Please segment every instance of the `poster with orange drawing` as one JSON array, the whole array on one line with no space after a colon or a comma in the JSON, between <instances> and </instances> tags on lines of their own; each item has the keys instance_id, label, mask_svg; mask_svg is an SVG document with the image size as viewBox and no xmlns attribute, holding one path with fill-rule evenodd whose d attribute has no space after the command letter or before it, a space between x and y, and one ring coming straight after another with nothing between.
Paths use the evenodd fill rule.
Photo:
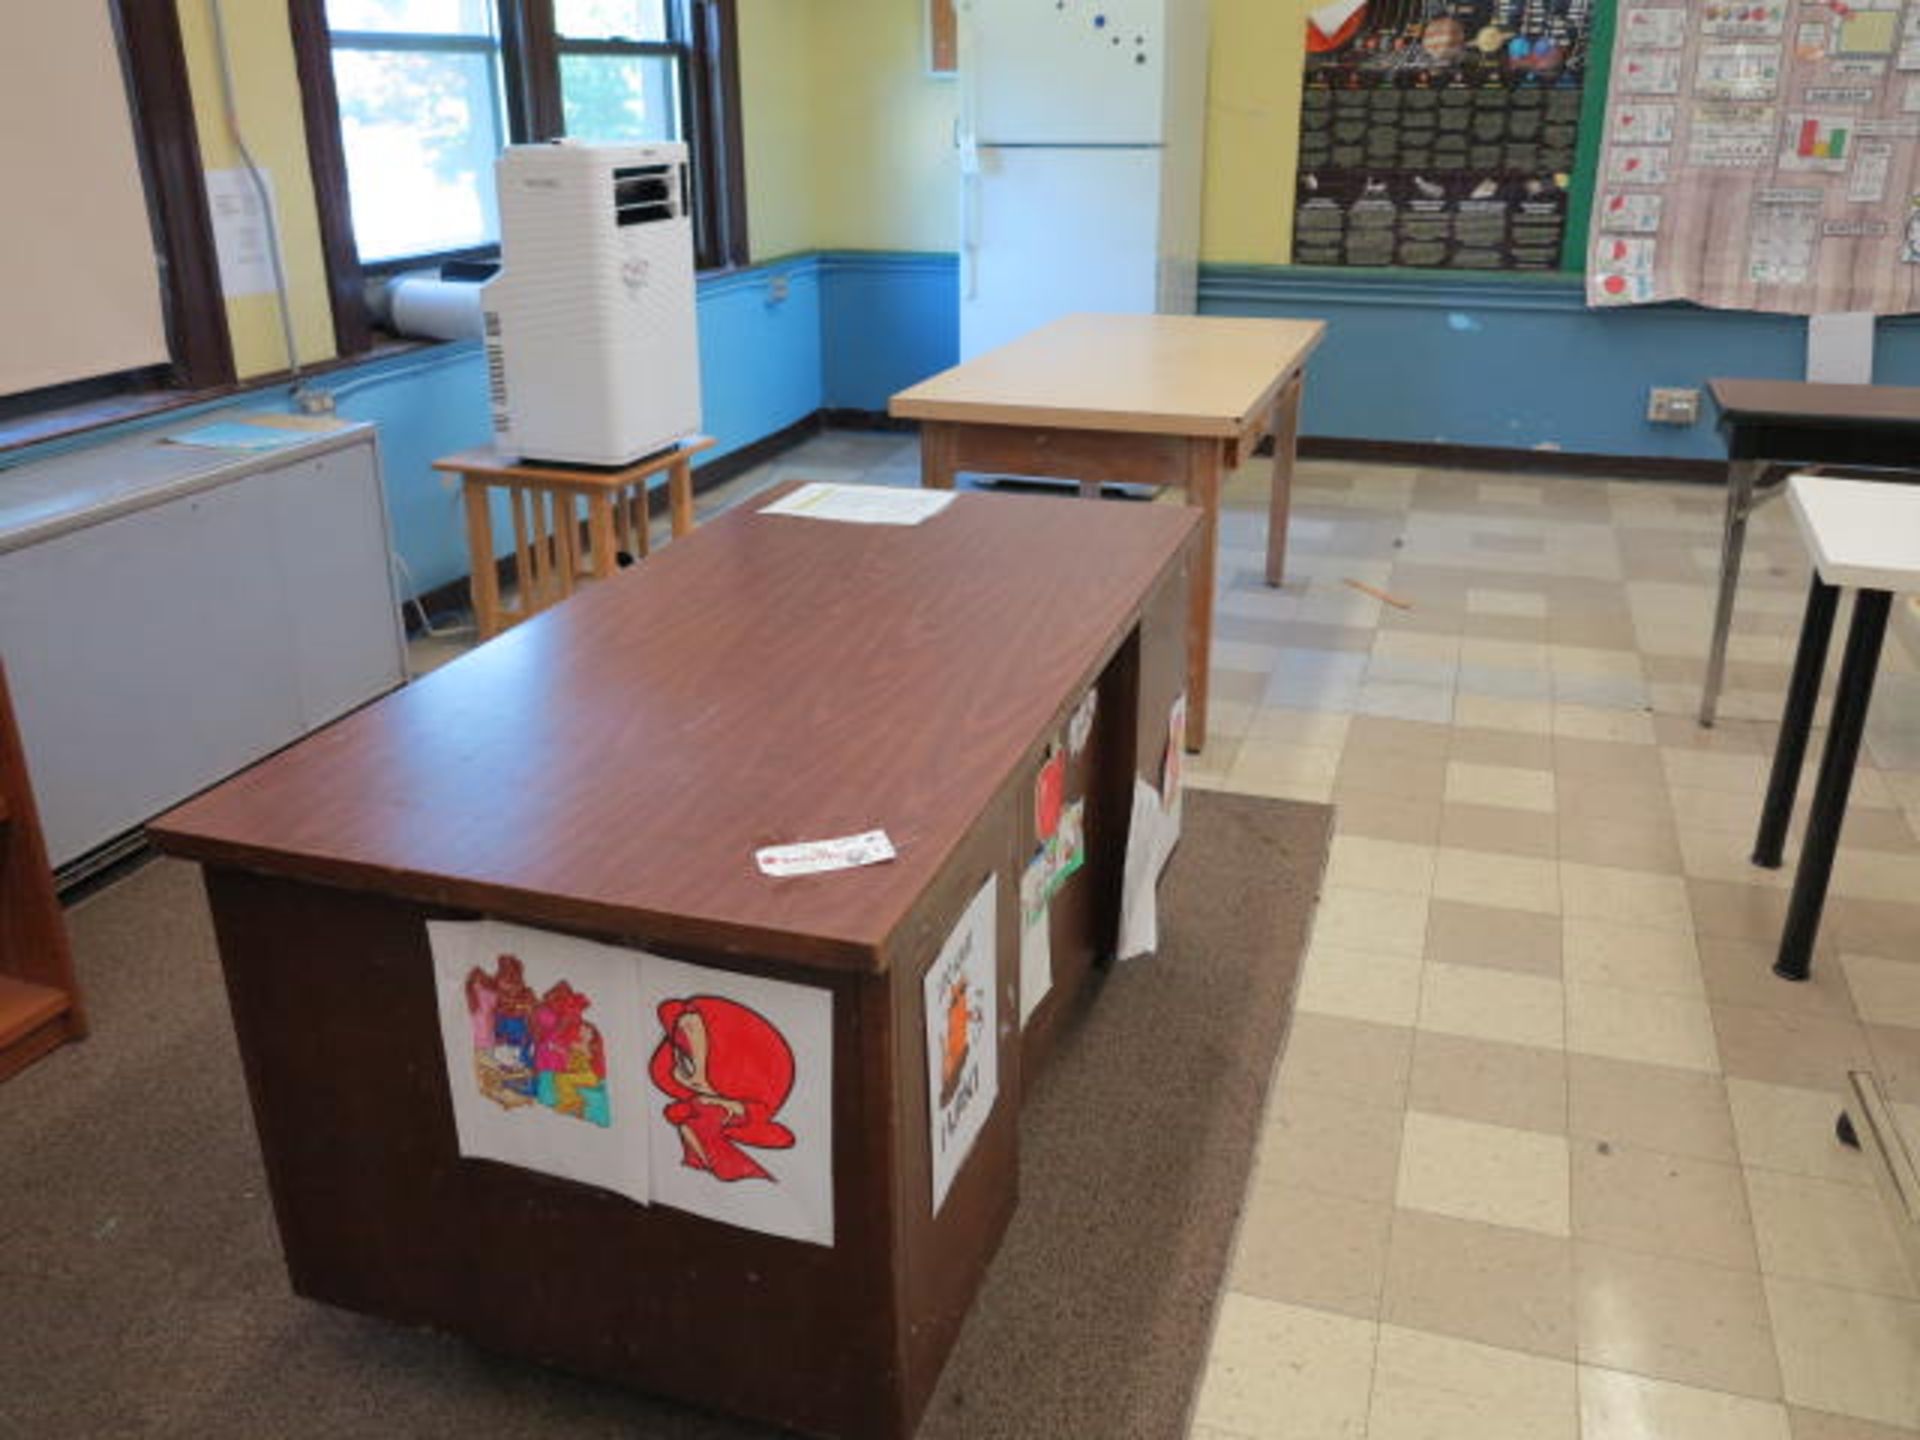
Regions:
<instances>
[{"instance_id":1,"label":"poster with orange drawing","mask_svg":"<svg viewBox=\"0 0 1920 1440\"><path fill-rule=\"evenodd\" d=\"M639 1009L646 1027L644 1114L654 1202L735 1226L830 1247L835 1239L832 1146L832 996L828 990L649 956L640 978Z\"/></svg>"},{"instance_id":2,"label":"poster with orange drawing","mask_svg":"<svg viewBox=\"0 0 1920 1440\"><path fill-rule=\"evenodd\" d=\"M500 922L429 922L441 1031L460 1155L496 1161L609 1189L646 1204L649 1194L648 1156L643 1125L644 1063L638 994L643 953Z\"/></svg>"},{"instance_id":3,"label":"poster with orange drawing","mask_svg":"<svg viewBox=\"0 0 1920 1440\"><path fill-rule=\"evenodd\" d=\"M926 973L923 981L929 1080L929 1117L932 1160L932 1207L936 1215L994 1106L997 1093L997 1055L996 878L990 876L962 915Z\"/></svg>"}]
</instances>

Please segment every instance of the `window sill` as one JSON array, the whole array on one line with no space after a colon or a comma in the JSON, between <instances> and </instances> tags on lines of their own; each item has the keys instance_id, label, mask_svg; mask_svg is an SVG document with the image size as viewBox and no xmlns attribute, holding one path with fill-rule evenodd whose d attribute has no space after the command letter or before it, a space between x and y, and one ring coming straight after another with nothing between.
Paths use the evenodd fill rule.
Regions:
<instances>
[{"instance_id":1,"label":"window sill","mask_svg":"<svg viewBox=\"0 0 1920 1440\"><path fill-rule=\"evenodd\" d=\"M52 442L75 438L121 425L270 391L290 384L288 372L276 372L227 386L198 389L155 389L98 398L0 422L0 464L12 453ZM398 338L378 331L371 349L347 358L334 358L302 369L302 379L319 376L367 363L436 347L445 342Z\"/></svg>"}]
</instances>

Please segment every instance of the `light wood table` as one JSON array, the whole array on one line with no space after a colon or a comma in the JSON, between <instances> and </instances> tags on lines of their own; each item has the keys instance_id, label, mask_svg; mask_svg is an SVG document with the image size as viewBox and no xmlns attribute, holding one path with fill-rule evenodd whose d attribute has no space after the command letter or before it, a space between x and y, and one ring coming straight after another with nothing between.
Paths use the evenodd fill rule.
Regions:
<instances>
[{"instance_id":1,"label":"light wood table","mask_svg":"<svg viewBox=\"0 0 1920 1440\"><path fill-rule=\"evenodd\" d=\"M482 640L572 595L582 571L596 579L612 576L622 554L641 558L650 552L649 480L664 471L668 478L671 535L677 539L693 529L691 457L715 445L712 437L694 436L668 450L620 468L608 469L545 464L500 454L489 448L467 450L435 461L432 467L461 477L469 538L472 596L478 634ZM502 605L496 565L489 491L505 490L514 530L517 607L509 611ZM577 505L583 499L586 503L588 554L582 559Z\"/></svg>"},{"instance_id":2,"label":"light wood table","mask_svg":"<svg viewBox=\"0 0 1920 1440\"><path fill-rule=\"evenodd\" d=\"M1220 487L1223 474L1239 465L1267 433L1274 438L1266 570L1267 584L1281 584L1302 382L1306 361L1325 333L1323 322L1222 317L1079 314L1067 317L892 396L890 414L920 421L923 485L948 489L962 470L1075 479L1083 495L1096 496L1106 482L1182 487L1188 503L1202 511L1202 538L1191 576L1188 625L1188 750L1198 751L1205 738Z\"/></svg>"}]
</instances>

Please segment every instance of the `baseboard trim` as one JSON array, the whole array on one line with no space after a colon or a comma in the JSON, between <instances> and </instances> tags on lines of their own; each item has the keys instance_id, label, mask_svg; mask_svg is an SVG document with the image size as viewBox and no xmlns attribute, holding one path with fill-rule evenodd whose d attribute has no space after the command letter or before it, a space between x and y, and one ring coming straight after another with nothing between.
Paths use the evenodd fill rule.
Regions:
<instances>
[{"instance_id":1,"label":"baseboard trim","mask_svg":"<svg viewBox=\"0 0 1920 1440\"><path fill-rule=\"evenodd\" d=\"M1338 437L1301 436L1298 452L1303 458L1366 461L1377 463L1630 479L1651 479L1721 484L1726 480L1725 462L1679 457L1624 456L1430 442L1388 441Z\"/></svg>"},{"instance_id":2,"label":"baseboard trim","mask_svg":"<svg viewBox=\"0 0 1920 1440\"><path fill-rule=\"evenodd\" d=\"M829 407L818 412L827 428L853 429L905 433L917 433L920 424L917 420L893 416L885 411L856 408Z\"/></svg>"},{"instance_id":3,"label":"baseboard trim","mask_svg":"<svg viewBox=\"0 0 1920 1440\"><path fill-rule=\"evenodd\" d=\"M815 436L825 427L827 411L818 410L783 428L693 469L693 488L696 496L727 482ZM435 628L471 611L470 576L462 576L430 589L400 607L407 635L423 634L422 613ZM670 502L665 486L654 487L648 491L649 516L658 517L667 514ZM514 559L508 554L495 560L497 583L504 586L513 579ZM590 544L582 523L582 545Z\"/></svg>"}]
</instances>

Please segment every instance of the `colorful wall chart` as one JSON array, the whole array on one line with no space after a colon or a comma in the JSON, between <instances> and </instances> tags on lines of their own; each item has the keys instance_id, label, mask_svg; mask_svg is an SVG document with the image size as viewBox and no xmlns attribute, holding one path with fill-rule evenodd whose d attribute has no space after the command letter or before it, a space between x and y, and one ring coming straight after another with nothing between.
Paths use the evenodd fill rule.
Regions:
<instances>
[{"instance_id":1,"label":"colorful wall chart","mask_svg":"<svg viewBox=\"0 0 1920 1440\"><path fill-rule=\"evenodd\" d=\"M1625 7L1617 31L1601 167L1589 241L1588 300L1597 307L1687 299L1710 307L1804 314L1849 311L1901 313L1920 308L1920 57L1920 0L1841 0L1789 5L1786 0L1695 0L1687 5L1636 0Z\"/></svg>"},{"instance_id":2,"label":"colorful wall chart","mask_svg":"<svg viewBox=\"0 0 1920 1440\"><path fill-rule=\"evenodd\" d=\"M459 1152L612 1190L644 1204L658 1203L728 1224L821 1245L833 1244L831 994L821 989L672 961L655 955L497 921L428 923L448 1081Z\"/></svg>"},{"instance_id":3,"label":"colorful wall chart","mask_svg":"<svg viewBox=\"0 0 1920 1440\"><path fill-rule=\"evenodd\" d=\"M1591 0L1332 0L1309 13L1293 247L1295 264L1549 271L1559 265L1590 36Z\"/></svg>"}]
</instances>

